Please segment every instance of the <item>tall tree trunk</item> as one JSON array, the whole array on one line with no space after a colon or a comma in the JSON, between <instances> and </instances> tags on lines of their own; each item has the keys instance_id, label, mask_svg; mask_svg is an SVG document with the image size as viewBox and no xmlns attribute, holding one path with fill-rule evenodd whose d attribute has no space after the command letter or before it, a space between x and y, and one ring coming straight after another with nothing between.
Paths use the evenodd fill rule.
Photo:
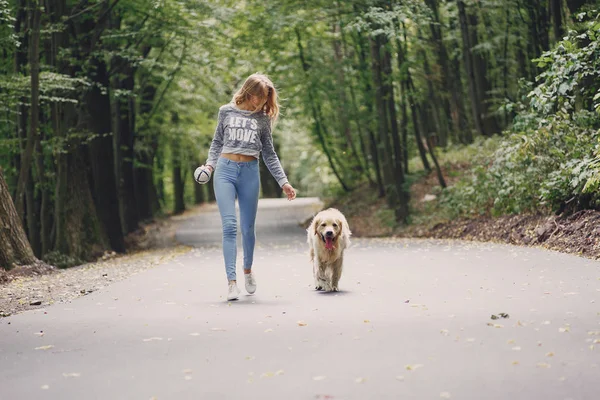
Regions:
<instances>
[{"instance_id":1,"label":"tall tree trunk","mask_svg":"<svg viewBox=\"0 0 600 400\"><path fill-rule=\"evenodd\" d=\"M411 114L416 144L425 170L429 172L431 168L427 158L426 151L422 138L419 121L418 106L414 97L414 86L408 65L404 66L407 55L407 46L408 42L407 37L407 30L404 22L402 25L403 29L404 45L398 41L398 64L402 69L404 71L402 76L401 83L404 87L404 92L408 94L408 98Z\"/></svg>"},{"instance_id":2,"label":"tall tree trunk","mask_svg":"<svg viewBox=\"0 0 600 400\"><path fill-rule=\"evenodd\" d=\"M358 106L353 80L349 80L347 85L349 89L351 101L351 114L356 126L361 153L358 160L361 166L361 168L368 180L371 186L375 186L370 170L369 154L367 150L363 125L364 123L361 113ZM343 19L341 14L338 19L340 24L340 35L343 51L343 58L348 59L352 59L349 54L347 41L344 28L342 24ZM337 2L340 15L342 12L340 2L339 0Z\"/></svg>"},{"instance_id":3,"label":"tall tree trunk","mask_svg":"<svg viewBox=\"0 0 600 400\"><path fill-rule=\"evenodd\" d=\"M30 0L29 5L32 14L31 37L29 49L30 53L31 96L30 99L30 121L25 150L21 160L21 164L15 202L18 215L23 215L24 196L30 175L35 142L35 137L38 133L39 123L39 74L40 70L39 55L40 26L41 14L40 5L37 0Z\"/></svg>"},{"instance_id":4,"label":"tall tree trunk","mask_svg":"<svg viewBox=\"0 0 600 400\"><path fill-rule=\"evenodd\" d=\"M75 150L71 153L62 156L63 160L59 167L59 176L57 183L57 209L55 214L56 222L56 242L55 249L60 253L69 255L79 261L90 260L102 254L109 247L106 235L99 220L89 185L85 157L81 146L75 146Z\"/></svg>"},{"instance_id":5,"label":"tall tree trunk","mask_svg":"<svg viewBox=\"0 0 600 400\"><path fill-rule=\"evenodd\" d=\"M89 131L98 136L92 141L89 147L90 160L92 171L95 204L102 224L108 236L111 247L115 252L125 252L125 245L122 225L120 216L117 186L114 167L115 166L112 135L110 96L102 90L108 90L109 80L106 65L103 60L92 58L89 63L94 65L95 73L93 79L96 84L85 94L84 99L87 114L86 118Z\"/></svg>"},{"instance_id":6,"label":"tall tree trunk","mask_svg":"<svg viewBox=\"0 0 600 400\"><path fill-rule=\"evenodd\" d=\"M390 50L390 43L383 47L382 70L384 100L387 106L388 115L390 123L390 134L392 139L393 149L393 187L394 191L393 198L395 216L397 222L406 223L409 213L409 194L405 187L405 177L403 167L403 155L400 134L398 126L392 75L392 64ZM386 152L391 153L390 148Z\"/></svg>"},{"instance_id":7,"label":"tall tree trunk","mask_svg":"<svg viewBox=\"0 0 600 400\"><path fill-rule=\"evenodd\" d=\"M51 216L50 209L51 205L50 194L51 187L47 182L46 170L43 151L41 145L41 132L36 138L35 148L36 156L36 163L38 178L39 193L41 198L39 211L40 229L40 257L43 257L51 248L50 236L51 228Z\"/></svg>"},{"instance_id":8,"label":"tall tree trunk","mask_svg":"<svg viewBox=\"0 0 600 400\"><path fill-rule=\"evenodd\" d=\"M373 109L374 95L370 79L368 75L369 68L367 58L367 52L364 38L358 32L355 36L355 42L359 59L359 70L363 92L366 98L366 113L367 124L366 122L367 137L371 155L373 162L376 181L379 197L383 197L385 195L385 191L381 169L381 165L371 121L374 114Z\"/></svg>"},{"instance_id":9,"label":"tall tree trunk","mask_svg":"<svg viewBox=\"0 0 600 400\"><path fill-rule=\"evenodd\" d=\"M344 69L345 62L342 47L342 41L335 39L332 42L334 58L338 67L336 71L337 85L336 83L337 93L337 106L338 118L340 122L340 129L342 134L345 139L342 143L342 147L348 147L352 156L346 159L350 162L348 166L359 176L363 174L364 169L354 140L352 136L350 124L351 118L350 107L346 90L347 84ZM342 35L341 22L334 23L333 29L333 33Z\"/></svg>"},{"instance_id":10,"label":"tall tree trunk","mask_svg":"<svg viewBox=\"0 0 600 400\"><path fill-rule=\"evenodd\" d=\"M158 139L155 133L138 127L139 140L143 145L144 151L140 152L138 161L134 167L135 191L135 196L140 220L146 220L151 219L160 208L157 190L154 180L154 170L153 172L155 154L158 147ZM139 97L139 117L148 118L153 106L154 99L156 95L158 84L149 76L150 72L142 69L141 74L143 77ZM147 54L151 50L148 48L143 52Z\"/></svg>"},{"instance_id":11,"label":"tall tree trunk","mask_svg":"<svg viewBox=\"0 0 600 400\"><path fill-rule=\"evenodd\" d=\"M35 193L35 185L32 168L30 172L25 191L26 214L27 232L30 244L34 253L38 257L40 257L41 247L41 242L39 226L39 215L37 212L37 204Z\"/></svg>"},{"instance_id":12,"label":"tall tree trunk","mask_svg":"<svg viewBox=\"0 0 600 400\"><path fill-rule=\"evenodd\" d=\"M379 157L382 162L383 181L388 204L391 209L395 209L398 203L398 194L395 189L394 182L394 165L392 155L392 144L390 138L390 123L387 105L386 107L387 96L384 79L384 63L382 54L387 43L387 39L383 34L379 34L371 38L371 55L373 80L375 87L375 101L379 135L378 148Z\"/></svg>"},{"instance_id":13,"label":"tall tree trunk","mask_svg":"<svg viewBox=\"0 0 600 400\"><path fill-rule=\"evenodd\" d=\"M139 225L139 216L134 185L134 167L135 155L134 151L135 113L135 104L133 95L135 70L127 60L117 57L112 63L119 71L113 79L113 87L126 92L128 94L114 97L113 106L114 121L113 128L113 143L115 170L115 177L117 183L120 215L123 228L125 234L135 231Z\"/></svg>"},{"instance_id":14,"label":"tall tree trunk","mask_svg":"<svg viewBox=\"0 0 600 400\"><path fill-rule=\"evenodd\" d=\"M0 166L0 268L9 269L19 265L30 265L38 262L32 250L22 226L7 186L2 168Z\"/></svg>"},{"instance_id":15,"label":"tall tree trunk","mask_svg":"<svg viewBox=\"0 0 600 400\"><path fill-rule=\"evenodd\" d=\"M562 13L562 0L550 0L550 12L552 20L554 39L555 42L559 42L564 35L564 31Z\"/></svg>"},{"instance_id":16,"label":"tall tree trunk","mask_svg":"<svg viewBox=\"0 0 600 400\"><path fill-rule=\"evenodd\" d=\"M424 70L426 77L428 95L431 106L432 104L431 112L431 116L435 125L436 129L435 133L438 139L438 144L443 147L446 147L448 142L448 135L445 124L442 124L439 117L438 110L444 109L437 94L439 92L434 88L433 81L433 74L425 51L421 48L420 53L423 62Z\"/></svg>"},{"instance_id":17,"label":"tall tree trunk","mask_svg":"<svg viewBox=\"0 0 600 400\"><path fill-rule=\"evenodd\" d=\"M351 190L346 184L335 164L332 153L327 143L326 138L328 136L325 131L325 127L322 121L320 106L316 101L313 88L309 88L308 93L309 101L313 116L314 121L313 130L318 139L331 167L333 173L342 187L347 192ZM302 44L300 31L297 26L295 30L299 57L307 82L311 82L309 75L308 77L309 66L304 56L304 50Z\"/></svg>"},{"instance_id":18,"label":"tall tree trunk","mask_svg":"<svg viewBox=\"0 0 600 400\"><path fill-rule=\"evenodd\" d=\"M469 20L463 0L458 0L459 20L463 45L463 59L469 87L469 95L471 102L471 108L473 113L473 117L476 129L480 135L486 135L485 128L483 122L483 105L481 102L481 92L478 86L478 80L476 75L472 49L476 43L472 43L474 35L470 31L477 28L469 25Z\"/></svg>"}]
</instances>

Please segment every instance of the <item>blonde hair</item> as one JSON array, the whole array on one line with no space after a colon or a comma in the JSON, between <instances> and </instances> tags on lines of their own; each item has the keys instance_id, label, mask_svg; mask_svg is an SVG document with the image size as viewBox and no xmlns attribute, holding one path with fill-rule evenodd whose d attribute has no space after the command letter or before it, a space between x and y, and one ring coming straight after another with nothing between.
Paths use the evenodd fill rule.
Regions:
<instances>
[{"instance_id":1,"label":"blonde hair","mask_svg":"<svg viewBox=\"0 0 600 400\"><path fill-rule=\"evenodd\" d=\"M234 95L231 102L238 106L247 101L251 104L249 101L252 95L266 101L251 112L253 113L262 111L263 112L270 117L272 125L275 123L279 115L279 108L277 91L271 80L265 75L256 73L251 75L247 78L242 86Z\"/></svg>"}]
</instances>

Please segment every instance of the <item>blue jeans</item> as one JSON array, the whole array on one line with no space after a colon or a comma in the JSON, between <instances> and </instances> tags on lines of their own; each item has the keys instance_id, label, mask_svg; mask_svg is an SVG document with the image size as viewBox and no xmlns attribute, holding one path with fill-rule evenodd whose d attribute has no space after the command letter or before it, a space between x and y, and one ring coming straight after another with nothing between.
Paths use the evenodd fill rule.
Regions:
<instances>
[{"instance_id":1,"label":"blue jeans","mask_svg":"<svg viewBox=\"0 0 600 400\"><path fill-rule=\"evenodd\" d=\"M213 181L216 198L221 217L223 236L223 250L226 272L228 280L236 280L237 236L237 220L235 202L237 196L240 213L240 220L244 258L243 261L244 269L251 269L253 261L255 242L255 223L259 194L260 180L258 160L246 162L237 162L220 157L216 166Z\"/></svg>"}]
</instances>

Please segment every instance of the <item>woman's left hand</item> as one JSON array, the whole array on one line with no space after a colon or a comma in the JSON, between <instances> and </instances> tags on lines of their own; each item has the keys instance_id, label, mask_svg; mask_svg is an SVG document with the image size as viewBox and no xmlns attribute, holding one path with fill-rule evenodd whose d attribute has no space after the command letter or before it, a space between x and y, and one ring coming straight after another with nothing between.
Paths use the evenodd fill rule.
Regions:
<instances>
[{"instance_id":1,"label":"woman's left hand","mask_svg":"<svg viewBox=\"0 0 600 400\"><path fill-rule=\"evenodd\" d=\"M296 191L289 183L285 183L282 188L286 195L287 195L287 199L290 201L295 199L296 197Z\"/></svg>"}]
</instances>

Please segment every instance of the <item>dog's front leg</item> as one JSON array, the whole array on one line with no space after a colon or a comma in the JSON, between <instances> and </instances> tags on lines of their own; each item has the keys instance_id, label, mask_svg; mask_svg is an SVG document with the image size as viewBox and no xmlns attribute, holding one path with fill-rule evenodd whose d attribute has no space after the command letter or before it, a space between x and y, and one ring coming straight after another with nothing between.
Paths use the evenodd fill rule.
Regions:
<instances>
[{"instance_id":1,"label":"dog's front leg","mask_svg":"<svg viewBox=\"0 0 600 400\"><path fill-rule=\"evenodd\" d=\"M318 260L315 258L313 261L313 273L315 289L321 291L319 290L323 290L324 286L323 285L322 279L320 279L319 264Z\"/></svg>"},{"instance_id":2,"label":"dog's front leg","mask_svg":"<svg viewBox=\"0 0 600 400\"><path fill-rule=\"evenodd\" d=\"M319 290L331 290L327 288L331 287L330 286L327 279L326 274L326 265L318 260L315 264L316 272L316 281L315 285L318 291Z\"/></svg>"},{"instance_id":3,"label":"dog's front leg","mask_svg":"<svg viewBox=\"0 0 600 400\"><path fill-rule=\"evenodd\" d=\"M341 257L337 260L336 260L332 266L331 287L332 291L339 291L338 284L341 276L343 264L343 257Z\"/></svg>"}]
</instances>

